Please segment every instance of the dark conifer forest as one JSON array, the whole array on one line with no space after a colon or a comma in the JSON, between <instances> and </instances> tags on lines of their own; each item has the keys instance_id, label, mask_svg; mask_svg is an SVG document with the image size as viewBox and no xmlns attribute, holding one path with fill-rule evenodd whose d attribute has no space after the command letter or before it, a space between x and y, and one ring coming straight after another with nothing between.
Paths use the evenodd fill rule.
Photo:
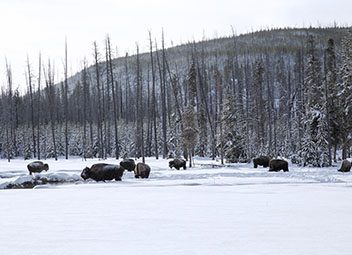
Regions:
<instances>
[{"instance_id":1,"label":"dark conifer forest","mask_svg":"<svg viewBox=\"0 0 352 255\"><path fill-rule=\"evenodd\" d=\"M2 80L6 80L6 86L1 87L0 104L0 157L10 159L18 157L26 159L66 158L77 156L84 158L167 157L183 157L189 160L194 156L218 158L223 162L246 162L259 155L288 158L294 163L321 167L329 166L340 157L344 159L351 156L352 122L352 34L348 28L333 27L328 28L274 29L185 44L180 46L166 48L167 37L162 34L155 39L154 34L149 34L149 41L140 43L149 45L149 51L142 54L136 45L135 55L116 58L116 47L107 36L104 45L92 44L91 52L82 63L82 70L68 78L67 45L62 46L65 50L64 79L55 81L57 69L48 59L27 59L25 93L21 93L12 83L11 65L7 64Z\"/></svg>"}]
</instances>

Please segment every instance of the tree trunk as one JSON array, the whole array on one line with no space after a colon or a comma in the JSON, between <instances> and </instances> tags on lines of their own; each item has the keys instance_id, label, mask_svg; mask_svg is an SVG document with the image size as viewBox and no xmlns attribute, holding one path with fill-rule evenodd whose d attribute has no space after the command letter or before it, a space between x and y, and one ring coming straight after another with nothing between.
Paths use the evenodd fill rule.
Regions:
<instances>
[{"instance_id":1,"label":"tree trunk","mask_svg":"<svg viewBox=\"0 0 352 255\"><path fill-rule=\"evenodd\" d=\"M65 68L64 72L65 78L64 99L65 118L65 159L68 159L69 150L68 145L69 141L68 143L68 73L67 54L67 41L65 38Z\"/></svg>"},{"instance_id":2,"label":"tree trunk","mask_svg":"<svg viewBox=\"0 0 352 255\"><path fill-rule=\"evenodd\" d=\"M151 65L152 85L152 115L153 121L154 141L154 151L156 159L158 159L158 154L159 154L158 150L158 146L157 127L157 116L156 107L157 109L156 103L157 105L156 96L156 87L154 62L153 53L152 41L151 36L151 32L149 32L150 48L150 59Z\"/></svg>"},{"instance_id":3,"label":"tree trunk","mask_svg":"<svg viewBox=\"0 0 352 255\"><path fill-rule=\"evenodd\" d=\"M36 139L35 135L34 112L34 105L33 94L32 77L29 60L27 56L27 63L28 81L30 97L30 101L31 117L31 124L32 134L33 156L36 157Z\"/></svg>"}]
</instances>

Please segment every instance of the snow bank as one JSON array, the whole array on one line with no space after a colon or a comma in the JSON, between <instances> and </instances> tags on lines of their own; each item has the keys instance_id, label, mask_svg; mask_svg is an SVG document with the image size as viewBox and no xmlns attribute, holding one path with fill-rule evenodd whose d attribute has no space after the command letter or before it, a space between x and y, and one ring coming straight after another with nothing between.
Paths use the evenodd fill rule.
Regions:
<instances>
[{"instance_id":1,"label":"snow bank","mask_svg":"<svg viewBox=\"0 0 352 255\"><path fill-rule=\"evenodd\" d=\"M0 188L1 189L25 188L32 188L38 185L50 184L69 183L76 182L81 180L80 176L76 174L58 173L50 173L48 174L41 174L22 176L8 180L1 179Z\"/></svg>"}]
</instances>

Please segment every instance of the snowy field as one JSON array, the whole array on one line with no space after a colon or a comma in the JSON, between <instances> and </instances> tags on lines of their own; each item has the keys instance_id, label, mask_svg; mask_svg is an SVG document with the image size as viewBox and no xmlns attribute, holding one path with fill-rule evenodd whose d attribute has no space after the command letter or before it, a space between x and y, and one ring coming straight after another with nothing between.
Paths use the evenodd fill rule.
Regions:
<instances>
[{"instance_id":1,"label":"snowy field","mask_svg":"<svg viewBox=\"0 0 352 255\"><path fill-rule=\"evenodd\" d=\"M112 159L106 161L74 159L46 160L50 168L48 172L29 176L26 166L30 161L13 160L9 163L4 160L0 161L0 191L1 211L0 254L174 254L213 254L290 254L294 255L311 254L352 254L352 202L352 173L337 173L338 166L330 168L301 168L290 165L290 172L272 173L261 167L254 169L252 164L235 164L221 167L219 162L196 158L194 168L180 171L168 169L168 160L146 159L152 170L150 179L135 179L133 173L125 171L121 182L110 181L106 182L83 181L80 177L80 173L83 168L98 162L119 163ZM9 185L19 185L35 179L58 183L38 185L31 189L3 189Z\"/></svg>"}]
</instances>

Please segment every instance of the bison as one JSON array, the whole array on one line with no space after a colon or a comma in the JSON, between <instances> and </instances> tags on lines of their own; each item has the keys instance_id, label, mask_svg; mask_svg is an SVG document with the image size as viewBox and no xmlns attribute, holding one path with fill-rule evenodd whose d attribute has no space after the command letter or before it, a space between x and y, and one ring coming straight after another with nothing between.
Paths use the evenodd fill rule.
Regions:
<instances>
[{"instance_id":1,"label":"bison","mask_svg":"<svg viewBox=\"0 0 352 255\"><path fill-rule=\"evenodd\" d=\"M349 172L351 168L351 162L347 160L343 160L340 168L338 171L341 172Z\"/></svg>"},{"instance_id":2,"label":"bison","mask_svg":"<svg viewBox=\"0 0 352 255\"><path fill-rule=\"evenodd\" d=\"M95 164L90 168L88 167L84 168L81 174L81 177L85 180L90 178L96 181L103 181L115 179L117 181L121 181L121 176L122 178L124 170L121 166L117 165L101 163L97 163L99 164Z\"/></svg>"},{"instance_id":3,"label":"bison","mask_svg":"<svg viewBox=\"0 0 352 255\"><path fill-rule=\"evenodd\" d=\"M277 171L284 170L282 171L287 172L289 171L288 166L288 162L284 160L280 159L272 159L274 160L270 160L269 167L269 171L274 171L279 172Z\"/></svg>"},{"instance_id":4,"label":"bison","mask_svg":"<svg viewBox=\"0 0 352 255\"><path fill-rule=\"evenodd\" d=\"M136 165L134 170L135 178L148 178L150 173L150 169L149 165L148 165L144 163L137 163L137 165Z\"/></svg>"},{"instance_id":5,"label":"bison","mask_svg":"<svg viewBox=\"0 0 352 255\"><path fill-rule=\"evenodd\" d=\"M271 157L265 156L260 156L260 157L253 159L254 167L255 168L259 167L257 166L259 165L263 166L265 168L269 166L270 158Z\"/></svg>"},{"instance_id":6,"label":"bison","mask_svg":"<svg viewBox=\"0 0 352 255\"><path fill-rule=\"evenodd\" d=\"M32 175L32 173L39 173L43 171L43 170L48 171L49 169L49 168L48 164L44 163L41 161L35 161L30 163L27 165L28 171L29 169L29 174Z\"/></svg>"},{"instance_id":7,"label":"bison","mask_svg":"<svg viewBox=\"0 0 352 255\"><path fill-rule=\"evenodd\" d=\"M120 162L120 166L127 170L128 171L134 171L134 169L136 165L134 160L132 159L124 159Z\"/></svg>"},{"instance_id":8,"label":"bison","mask_svg":"<svg viewBox=\"0 0 352 255\"><path fill-rule=\"evenodd\" d=\"M175 167L178 171L182 166L185 171L186 167L186 161L182 159L175 159L170 161L169 162L169 166L172 170L172 167Z\"/></svg>"}]
</instances>

